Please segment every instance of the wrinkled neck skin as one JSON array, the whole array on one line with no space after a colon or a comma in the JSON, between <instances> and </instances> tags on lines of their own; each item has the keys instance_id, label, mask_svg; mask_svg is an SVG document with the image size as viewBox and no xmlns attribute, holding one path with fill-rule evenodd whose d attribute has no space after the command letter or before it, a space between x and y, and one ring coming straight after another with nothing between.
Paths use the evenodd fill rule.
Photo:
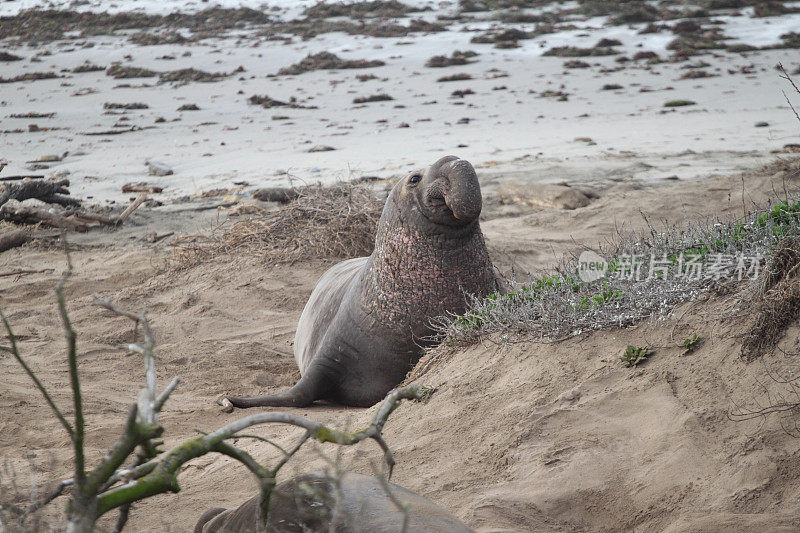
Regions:
<instances>
[{"instance_id":1,"label":"wrinkled neck skin","mask_svg":"<svg viewBox=\"0 0 800 533\"><path fill-rule=\"evenodd\" d=\"M416 345L430 344L425 340L432 332L428 322L431 318L449 313L461 314L467 309L468 293L482 298L497 289L497 283L477 218L464 226L448 226L430 222L416 205L399 205L393 190L384 209L375 247L365 274L367 278L361 304L375 325L384 326L395 338L412 339Z\"/></svg>"}]
</instances>

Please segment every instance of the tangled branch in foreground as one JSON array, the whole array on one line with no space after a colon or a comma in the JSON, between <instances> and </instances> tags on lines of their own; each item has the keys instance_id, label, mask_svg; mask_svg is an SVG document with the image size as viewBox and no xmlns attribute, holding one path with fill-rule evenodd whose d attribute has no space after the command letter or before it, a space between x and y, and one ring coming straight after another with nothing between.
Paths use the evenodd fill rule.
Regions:
<instances>
[{"instance_id":1,"label":"tangled branch in foreground","mask_svg":"<svg viewBox=\"0 0 800 533\"><path fill-rule=\"evenodd\" d=\"M63 287L73 270L67 253L69 266L55 288L60 313L68 344L67 358L74 409L74 421L67 420L35 373L21 356L10 324L4 314L0 313L10 344L6 349L12 354L32 380L70 437L74 454L74 476L59 483L55 490L20 513L20 521L56 498L68 488L72 489L68 507L68 532L81 533L91 532L99 518L113 509L120 509L115 531L124 529L131 503L159 494L179 491L178 473L186 462L212 452L226 455L243 464L256 478L259 488L259 505L266 524L270 499L277 473L309 439L341 445L354 445L366 439L374 440L382 449L389 477L395 463L391 452L381 434L389 416L402 400L424 401L431 395L432 389L422 386L410 386L391 391L380 405L369 425L360 431L350 432L337 430L302 416L278 412L262 413L240 419L210 433L189 439L165 452L158 449L163 428L158 421L158 415L171 394L180 383L177 377L157 396L153 349L155 345L149 323L144 313L138 314L123 310L106 300L96 299L98 305L119 315L131 318L143 331L143 340L122 347L143 356L145 369L145 385L141 390L136 404L131 407L121 435L103 459L91 471L85 468L83 403L77 361L76 336L66 309ZM283 456L274 467L268 468L257 462L248 452L228 442L249 427L276 423L292 425L307 430L290 450L281 449ZM121 466L132 457L129 467Z\"/></svg>"},{"instance_id":2,"label":"tangled branch in foreground","mask_svg":"<svg viewBox=\"0 0 800 533\"><path fill-rule=\"evenodd\" d=\"M230 224L226 221L213 230L210 235L180 237L176 242L176 262L180 265L190 265L208 258L245 249L250 255L259 256L272 263L289 262L316 257L346 258L369 255L373 249L377 223L381 214L382 204L369 186L348 182L342 182L331 186L315 185L296 188L297 198L273 211L262 210L258 214Z\"/></svg>"}]
</instances>

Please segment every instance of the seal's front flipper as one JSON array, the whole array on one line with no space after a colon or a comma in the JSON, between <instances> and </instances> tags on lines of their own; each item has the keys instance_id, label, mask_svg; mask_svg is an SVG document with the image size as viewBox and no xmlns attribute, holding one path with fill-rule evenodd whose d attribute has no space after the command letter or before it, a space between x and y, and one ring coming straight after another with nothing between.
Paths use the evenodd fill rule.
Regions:
<instances>
[{"instance_id":1,"label":"seal's front flipper","mask_svg":"<svg viewBox=\"0 0 800 533\"><path fill-rule=\"evenodd\" d=\"M313 403L314 399L310 399L303 395L298 394L294 386L293 388L280 393L251 397L230 397L226 398L233 407L241 408L262 407L305 407Z\"/></svg>"},{"instance_id":2,"label":"seal's front flipper","mask_svg":"<svg viewBox=\"0 0 800 533\"><path fill-rule=\"evenodd\" d=\"M327 393L331 386L331 380L325 375L324 368L319 365L313 365L305 375L290 389L279 393L253 397L230 397L226 398L233 407L241 408L262 407L307 407Z\"/></svg>"}]
</instances>

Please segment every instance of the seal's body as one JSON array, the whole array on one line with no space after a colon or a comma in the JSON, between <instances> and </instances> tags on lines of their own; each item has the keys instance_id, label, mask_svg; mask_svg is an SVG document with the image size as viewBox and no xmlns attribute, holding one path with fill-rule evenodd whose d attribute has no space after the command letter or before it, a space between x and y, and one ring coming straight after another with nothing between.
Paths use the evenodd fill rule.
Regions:
<instances>
[{"instance_id":1,"label":"seal's body","mask_svg":"<svg viewBox=\"0 0 800 533\"><path fill-rule=\"evenodd\" d=\"M411 173L392 189L379 221L375 249L369 257L352 259L335 265L324 274L313 291L299 321L294 348L302 378L293 388L282 393L252 398L229 398L235 407L271 406L305 406L320 398L355 406L369 406L379 401L401 381L418 360L424 348L432 345L429 319L449 313L463 314L467 307L467 295L485 297L499 288L478 222L482 205L479 185L474 169L467 161L450 156L439 160L423 173Z\"/></svg>"},{"instance_id":2,"label":"seal's body","mask_svg":"<svg viewBox=\"0 0 800 533\"><path fill-rule=\"evenodd\" d=\"M404 515L391 500L377 478L347 472L340 480L334 480L321 473L313 473L293 478L277 486L271 495L267 527L263 525L258 496L247 501L237 508L228 510L217 508L204 513L195 527L194 533L292 533L302 531L327 531L334 530L341 533L351 533L368 531L372 533L393 533L403 530ZM393 497L406 507L408 513L405 532L413 533L470 533L470 529L442 508L423 497L394 484L387 483Z\"/></svg>"}]
</instances>

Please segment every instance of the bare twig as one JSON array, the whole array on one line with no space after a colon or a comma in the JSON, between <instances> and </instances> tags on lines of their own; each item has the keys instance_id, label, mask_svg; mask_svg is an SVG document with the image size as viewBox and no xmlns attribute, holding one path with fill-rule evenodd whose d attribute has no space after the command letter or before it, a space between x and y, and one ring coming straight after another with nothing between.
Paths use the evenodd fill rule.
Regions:
<instances>
[{"instance_id":1,"label":"bare twig","mask_svg":"<svg viewBox=\"0 0 800 533\"><path fill-rule=\"evenodd\" d=\"M427 387L413 385L390 392L380 406L368 427L354 433L349 433L329 428L317 422L301 416L278 412L255 414L236 421L206 435L191 439L167 451L158 462L152 472L133 482L111 489L97 497L97 517L116 507L166 492L175 492L179 490L177 475L182 465L188 461L212 451L218 451L218 445L246 428L263 424L281 423L305 428L311 437L321 442L330 442L342 445L353 445L365 439L374 439L379 436L388 417L403 399L425 400L433 390Z\"/></svg>"},{"instance_id":2,"label":"bare twig","mask_svg":"<svg viewBox=\"0 0 800 533\"><path fill-rule=\"evenodd\" d=\"M284 457L281 459L273 470L273 473L277 473L286 463L303 445L312 435L310 431L306 431L302 437L298 441L292 449L287 452L284 452Z\"/></svg>"},{"instance_id":3,"label":"bare twig","mask_svg":"<svg viewBox=\"0 0 800 533\"><path fill-rule=\"evenodd\" d=\"M74 434L74 430L54 402L46 389L36 375L27 364L25 360L20 356L16 342L16 338L5 315L0 310L0 316L8 335L11 346L9 350L34 383L36 387L44 397L46 401L72 440Z\"/></svg>"},{"instance_id":4,"label":"bare twig","mask_svg":"<svg viewBox=\"0 0 800 533\"><path fill-rule=\"evenodd\" d=\"M249 434L238 434L231 438L240 439L251 439L266 443L276 448L285 456L290 454L281 446L275 442L270 439L265 438L257 435ZM201 432L201 434L207 435L207 433Z\"/></svg>"},{"instance_id":5,"label":"bare twig","mask_svg":"<svg viewBox=\"0 0 800 533\"><path fill-rule=\"evenodd\" d=\"M120 225L125 220L147 199L147 195L144 193L140 193L137 197L114 221L115 225Z\"/></svg>"},{"instance_id":6,"label":"bare twig","mask_svg":"<svg viewBox=\"0 0 800 533\"><path fill-rule=\"evenodd\" d=\"M141 325L144 333L144 342L140 345L134 344L128 345L128 348L143 354L146 386L140 393L139 403L139 413L142 420L149 424L154 424L157 418L156 399L155 390L156 386L155 363L153 353L154 341L151 328L144 313L138 314L123 310L110 302L93 295L96 304L117 314L135 321L136 325ZM167 396L172 392L170 390Z\"/></svg>"},{"instance_id":7,"label":"bare twig","mask_svg":"<svg viewBox=\"0 0 800 533\"><path fill-rule=\"evenodd\" d=\"M410 509L408 504L401 502L394 493L388 481L389 477L384 477L373 463L370 463L373 471L373 475L377 478L384 492L395 507L402 513L403 519L400 532L402 533L406 533L408 529L409 513Z\"/></svg>"},{"instance_id":8,"label":"bare twig","mask_svg":"<svg viewBox=\"0 0 800 533\"><path fill-rule=\"evenodd\" d=\"M778 68L782 75L778 76L786 80L791 84L794 89L796 93L800 94L800 90L791 77L786 71L783 66L782 63L778 63ZM788 104L798 120L800 122L800 115L793 105L784 91L782 92Z\"/></svg>"},{"instance_id":9,"label":"bare twig","mask_svg":"<svg viewBox=\"0 0 800 533\"><path fill-rule=\"evenodd\" d=\"M32 504L25 510L25 514L32 514L48 504L63 493L65 489L73 485L75 481L71 478L66 480L61 481L48 495Z\"/></svg>"},{"instance_id":10,"label":"bare twig","mask_svg":"<svg viewBox=\"0 0 800 533\"><path fill-rule=\"evenodd\" d=\"M172 381L168 385L156 399L154 405L154 410L156 413L160 412L164 404L169 397L174 391L180 383L181 381L178 377L174 377Z\"/></svg>"},{"instance_id":11,"label":"bare twig","mask_svg":"<svg viewBox=\"0 0 800 533\"><path fill-rule=\"evenodd\" d=\"M0 277L8 277L39 273L48 273L53 272L53 269L46 268L48 269L20 269L12 271L0 273Z\"/></svg>"}]
</instances>

